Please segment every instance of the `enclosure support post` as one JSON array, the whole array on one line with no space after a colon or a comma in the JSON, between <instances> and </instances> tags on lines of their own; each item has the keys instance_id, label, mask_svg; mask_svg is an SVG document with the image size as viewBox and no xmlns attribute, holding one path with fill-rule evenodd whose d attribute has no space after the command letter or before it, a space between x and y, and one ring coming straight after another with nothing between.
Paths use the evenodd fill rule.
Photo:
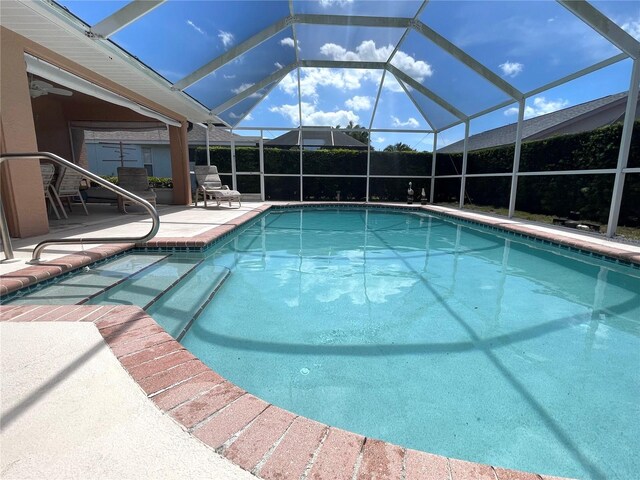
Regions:
<instances>
[{"instance_id":1,"label":"enclosure support post","mask_svg":"<svg viewBox=\"0 0 640 480\"><path fill-rule=\"evenodd\" d=\"M635 59L633 65L624 121L616 171L606 235L611 238L615 235L618 223L625 179L625 174L624 170L627 166L634 123L638 98L638 88L640 81L640 59Z\"/></svg>"},{"instance_id":2,"label":"enclosure support post","mask_svg":"<svg viewBox=\"0 0 640 480\"><path fill-rule=\"evenodd\" d=\"M465 122L465 133L463 153L463 158L461 176L460 192L459 201L459 208L463 208L464 204L465 191L466 177L467 164L468 150L468 141L469 135L470 121L468 118Z\"/></svg>"},{"instance_id":3,"label":"enclosure support post","mask_svg":"<svg viewBox=\"0 0 640 480\"><path fill-rule=\"evenodd\" d=\"M232 178L232 188L233 190L237 190L236 167L236 160L235 141L233 135L233 129L230 130L231 136L231 156Z\"/></svg>"},{"instance_id":4,"label":"enclosure support post","mask_svg":"<svg viewBox=\"0 0 640 480\"><path fill-rule=\"evenodd\" d=\"M210 158L210 146L209 131L211 127L211 125L207 123L206 134L206 154L207 166L210 166L211 163Z\"/></svg>"},{"instance_id":5,"label":"enclosure support post","mask_svg":"<svg viewBox=\"0 0 640 480\"><path fill-rule=\"evenodd\" d=\"M371 132L372 131L368 130L367 154L367 165L366 184L366 188L365 201L367 204L370 200L370 164L371 142Z\"/></svg>"},{"instance_id":6,"label":"enclosure support post","mask_svg":"<svg viewBox=\"0 0 640 480\"><path fill-rule=\"evenodd\" d=\"M430 185L430 198L429 202L432 204L434 203L435 181L436 165L436 161L437 155L436 151L437 147L437 139L438 133L434 132L433 146L432 159L431 178Z\"/></svg>"},{"instance_id":7,"label":"enclosure support post","mask_svg":"<svg viewBox=\"0 0 640 480\"><path fill-rule=\"evenodd\" d=\"M509 202L508 218L512 218L515 211L516 198L518 181L518 176L521 150L522 130L526 99L522 98L519 102L518 118L515 143L515 147L513 165L511 186Z\"/></svg>"},{"instance_id":8,"label":"enclosure support post","mask_svg":"<svg viewBox=\"0 0 640 480\"><path fill-rule=\"evenodd\" d=\"M259 151L259 160L260 182L260 187L261 201L265 201L265 191L264 174L265 170L264 165L264 149L263 130L260 130Z\"/></svg>"}]
</instances>

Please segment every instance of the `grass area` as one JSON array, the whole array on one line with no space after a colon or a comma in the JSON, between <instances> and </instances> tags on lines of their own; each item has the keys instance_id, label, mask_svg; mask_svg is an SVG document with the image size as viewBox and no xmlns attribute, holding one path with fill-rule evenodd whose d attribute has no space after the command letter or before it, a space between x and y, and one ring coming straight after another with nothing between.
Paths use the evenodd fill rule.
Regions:
<instances>
[{"instance_id":1,"label":"grass area","mask_svg":"<svg viewBox=\"0 0 640 480\"><path fill-rule=\"evenodd\" d=\"M553 220L554 216L550 215L538 214L515 210L514 218L548 224L553 224ZM616 234L616 238L621 240L625 239L640 243L640 228L636 227L632 227L618 226ZM474 211L499 215L506 217L508 216L508 209L506 208L471 204L465 204L464 210ZM458 204L438 204L440 205L458 209ZM606 224L600 229L604 232L606 229ZM584 221L590 221L586 219Z\"/></svg>"}]
</instances>

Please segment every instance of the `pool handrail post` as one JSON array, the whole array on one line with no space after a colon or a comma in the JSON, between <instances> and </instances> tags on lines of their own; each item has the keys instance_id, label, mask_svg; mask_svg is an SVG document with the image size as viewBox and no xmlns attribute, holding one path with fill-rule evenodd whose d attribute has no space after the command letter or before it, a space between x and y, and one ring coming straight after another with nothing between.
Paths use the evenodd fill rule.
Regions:
<instances>
[{"instance_id":1,"label":"pool handrail post","mask_svg":"<svg viewBox=\"0 0 640 480\"><path fill-rule=\"evenodd\" d=\"M147 201L134 194L59 156L50 152L30 152L26 153L4 153L0 155L0 164L6 160L23 158L46 159L70 169L77 171L90 180L121 196L123 196L146 209L149 213L152 219L152 226L150 230L146 235L139 237L97 237L57 239L45 240L37 244L33 251L30 263L39 263L41 254L44 248L50 245L84 244L87 243L99 244L110 243L140 243L145 242L152 238L157 234L160 224L159 216L156 209Z\"/></svg>"}]
</instances>

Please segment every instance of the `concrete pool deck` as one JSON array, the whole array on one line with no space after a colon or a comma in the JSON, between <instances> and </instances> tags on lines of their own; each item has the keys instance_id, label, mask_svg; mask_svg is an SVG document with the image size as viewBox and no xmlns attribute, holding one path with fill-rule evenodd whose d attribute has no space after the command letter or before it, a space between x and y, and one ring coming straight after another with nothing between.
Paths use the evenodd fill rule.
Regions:
<instances>
[{"instance_id":1,"label":"concrete pool deck","mask_svg":"<svg viewBox=\"0 0 640 480\"><path fill-rule=\"evenodd\" d=\"M211 466L206 477L220 479L250 478L248 471L262 478L333 478L462 479L549 479L554 477L512 471L413 451L314 422L268 404L221 378L188 353L137 306L9 306L0 307L0 319L4 322L46 322L41 324L2 324L2 452L0 456L3 478L39 478L50 472L65 478L200 478L198 462ZM181 245L189 238L198 243L228 233L236 225L257 215L266 208L265 204L246 204L241 210L168 207L160 210L164 224L154 244ZM553 235L580 249L591 243L598 252L608 252L624 260L640 262L640 247L615 243L591 235L432 206L441 213L465 217L500 226L509 223L522 233L533 231L542 236ZM113 251L114 247L96 247L94 255L53 249L43 259L54 262L54 269L73 268ZM3 285L36 279L38 268L50 276L52 265L28 266L29 273L16 271L26 265L16 260L1 278ZM130 234L135 224L148 222L147 218L128 216L126 225L106 225L108 220L78 227L75 235L124 229ZM183 447L189 451L181 462L157 463L158 449L142 449L138 444L158 442L160 450ZM126 398L128 407L118 408L119 400L103 402L107 390L118 398ZM60 445L64 446L66 470L56 469ZM28 241L17 247L23 259L30 256ZM67 416L53 413L50 402L67 410ZM123 427L131 421L131 444L128 429ZM145 228L136 224L136 232Z\"/></svg>"}]
</instances>

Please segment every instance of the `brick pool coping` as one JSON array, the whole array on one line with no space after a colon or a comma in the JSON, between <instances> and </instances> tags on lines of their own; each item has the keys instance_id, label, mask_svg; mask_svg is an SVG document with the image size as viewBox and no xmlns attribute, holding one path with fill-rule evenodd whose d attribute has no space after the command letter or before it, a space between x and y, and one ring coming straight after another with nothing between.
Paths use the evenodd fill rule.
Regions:
<instances>
[{"instance_id":1,"label":"brick pool coping","mask_svg":"<svg viewBox=\"0 0 640 480\"><path fill-rule=\"evenodd\" d=\"M386 478L407 480L424 479L552 480L558 477L521 472L444 457L401 447L322 424L276 407L250 394L218 375L187 351L140 308L127 306L9 306L0 306L0 321L92 321L123 366L151 400L164 412L171 416L190 433L244 469L264 479L308 478L316 480L341 478L350 479ZM430 206L348 204L347 206L434 212L440 215L479 224L593 253L640 266L640 255L611 245L600 245L585 239L569 237L507 220ZM1 276L0 296L136 247L132 244L109 244L60 258ZM192 237L154 239L141 246L152 248L203 248L270 209L272 205L263 205L229 222ZM315 203L314 206L336 206L331 203ZM294 208L300 203L282 204Z\"/></svg>"},{"instance_id":2,"label":"brick pool coping","mask_svg":"<svg viewBox=\"0 0 640 480\"><path fill-rule=\"evenodd\" d=\"M139 307L128 306L44 305L0 306L0 321L14 322L54 321L71 322L78 321L94 323L117 359L146 395L160 410L173 418L181 427L230 461L260 478L271 480L299 479L328 480L346 479L435 480L554 480L558 477L523 472L450 458L410 449L346 431L302 417L261 400L221 377L183 347Z\"/></svg>"}]
</instances>

